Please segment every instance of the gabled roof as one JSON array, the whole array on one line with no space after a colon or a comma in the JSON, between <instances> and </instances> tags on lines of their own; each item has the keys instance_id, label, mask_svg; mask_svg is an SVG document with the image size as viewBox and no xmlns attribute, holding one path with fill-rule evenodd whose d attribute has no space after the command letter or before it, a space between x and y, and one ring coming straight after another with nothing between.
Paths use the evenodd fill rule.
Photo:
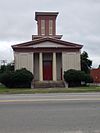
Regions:
<instances>
[{"instance_id":1,"label":"gabled roof","mask_svg":"<svg viewBox=\"0 0 100 133\"><path fill-rule=\"evenodd\" d=\"M18 44L12 46L13 49L22 48L20 49L25 48L23 49L28 48L32 48L30 47L35 48L33 46L38 44L42 45L43 42L47 42L47 41L55 43L59 45L59 44L62 45L62 49L65 45L65 48L69 49L67 48L76 49L80 49L84 46L79 44L74 43L61 40L57 39L58 38L48 37L42 37L44 38L35 39L31 41ZM52 48L50 46L47 48ZM43 48L42 46L41 48Z\"/></svg>"}]
</instances>

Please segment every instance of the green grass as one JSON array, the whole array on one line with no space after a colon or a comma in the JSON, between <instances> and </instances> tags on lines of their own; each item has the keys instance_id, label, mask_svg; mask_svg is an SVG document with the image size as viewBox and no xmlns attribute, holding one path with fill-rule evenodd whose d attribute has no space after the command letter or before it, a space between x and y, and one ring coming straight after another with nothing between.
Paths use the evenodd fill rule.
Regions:
<instances>
[{"instance_id":1,"label":"green grass","mask_svg":"<svg viewBox=\"0 0 100 133\"><path fill-rule=\"evenodd\" d=\"M100 92L100 87L94 86L84 87L70 88L51 88L41 89L43 88L39 89L32 89L26 88L28 89L22 88L23 89L15 88L17 89L13 88L7 88L3 86L0 86L0 94L28 94L43 93L72 93L87 92Z\"/></svg>"}]
</instances>

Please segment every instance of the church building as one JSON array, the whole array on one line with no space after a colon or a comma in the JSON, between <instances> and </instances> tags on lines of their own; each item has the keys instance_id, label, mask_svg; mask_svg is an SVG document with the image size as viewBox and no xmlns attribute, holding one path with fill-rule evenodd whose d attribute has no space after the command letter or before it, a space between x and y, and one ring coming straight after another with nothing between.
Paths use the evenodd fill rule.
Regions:
<instances>
[{"instance_id":1,"label":"church building","mask_svg":"<svg viewBox=\"0 0 100 133\"><path fill-rule=\"evenodd\" d=\"M80 57L82 45L66 41L62 40L61 41L62 35L57 35L56 32L56 19L58 15L58 12L35 12L35 19L37 22L37 30L38 34L36 35L32 35L32 39L31 41L18 44L12 46L12 48L14 52L15 70L18 69L25 68L34 74L34 83L37 82L42 84L43 83L49 83L50 86L55 85L53 86L57 86L52 83L60 83L64 81L63 77L64 71L66 71L70 69L73 69L80 70Z\"/></svg>"}]
</instances>

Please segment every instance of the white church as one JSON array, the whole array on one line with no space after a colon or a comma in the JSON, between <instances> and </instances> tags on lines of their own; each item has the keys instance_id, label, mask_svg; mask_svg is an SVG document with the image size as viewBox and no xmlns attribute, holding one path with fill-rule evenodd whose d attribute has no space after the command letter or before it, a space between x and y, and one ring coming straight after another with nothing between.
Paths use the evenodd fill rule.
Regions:
<instances>
[{"instance_id":1,"label":"white church","mask_svg":"<svg viewBox=\"0 0 100 133\"><path fill-rule=\"evenodd\" d=\"M25 68L34 74L34 85L35 87L39 87L40 84L42 88L46 86L49 87L56 87L63 86L64 79L63 78L64 71L66 71L70 69L74 69L79 70L81 69L80 64L80 57L82 45L62 40L61 41L62 35L57 35L56 32L56 19L59 13L57 12L35 12L35 19L37 22L37 28L38 34L36 35L32 35L32 39L31 41L18 44L12 46L12 48L14 52L15 70L18 69Z\"/></svg>"}]
</instances>

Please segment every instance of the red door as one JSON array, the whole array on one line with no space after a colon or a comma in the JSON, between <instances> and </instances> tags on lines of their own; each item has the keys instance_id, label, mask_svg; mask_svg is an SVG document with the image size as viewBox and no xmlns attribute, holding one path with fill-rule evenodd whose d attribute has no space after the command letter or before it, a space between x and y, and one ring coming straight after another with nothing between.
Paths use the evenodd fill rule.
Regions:
<instances>
[{"instance_id":1,"label":"red door","mask_svg":"<svg viewBox=\"0 0 100 133\"><path fill-rule=\"evenodd\" d=\"M43 64L43 80L52 80L52 61L44 61Z\"/></svg>"}]
</instances>

